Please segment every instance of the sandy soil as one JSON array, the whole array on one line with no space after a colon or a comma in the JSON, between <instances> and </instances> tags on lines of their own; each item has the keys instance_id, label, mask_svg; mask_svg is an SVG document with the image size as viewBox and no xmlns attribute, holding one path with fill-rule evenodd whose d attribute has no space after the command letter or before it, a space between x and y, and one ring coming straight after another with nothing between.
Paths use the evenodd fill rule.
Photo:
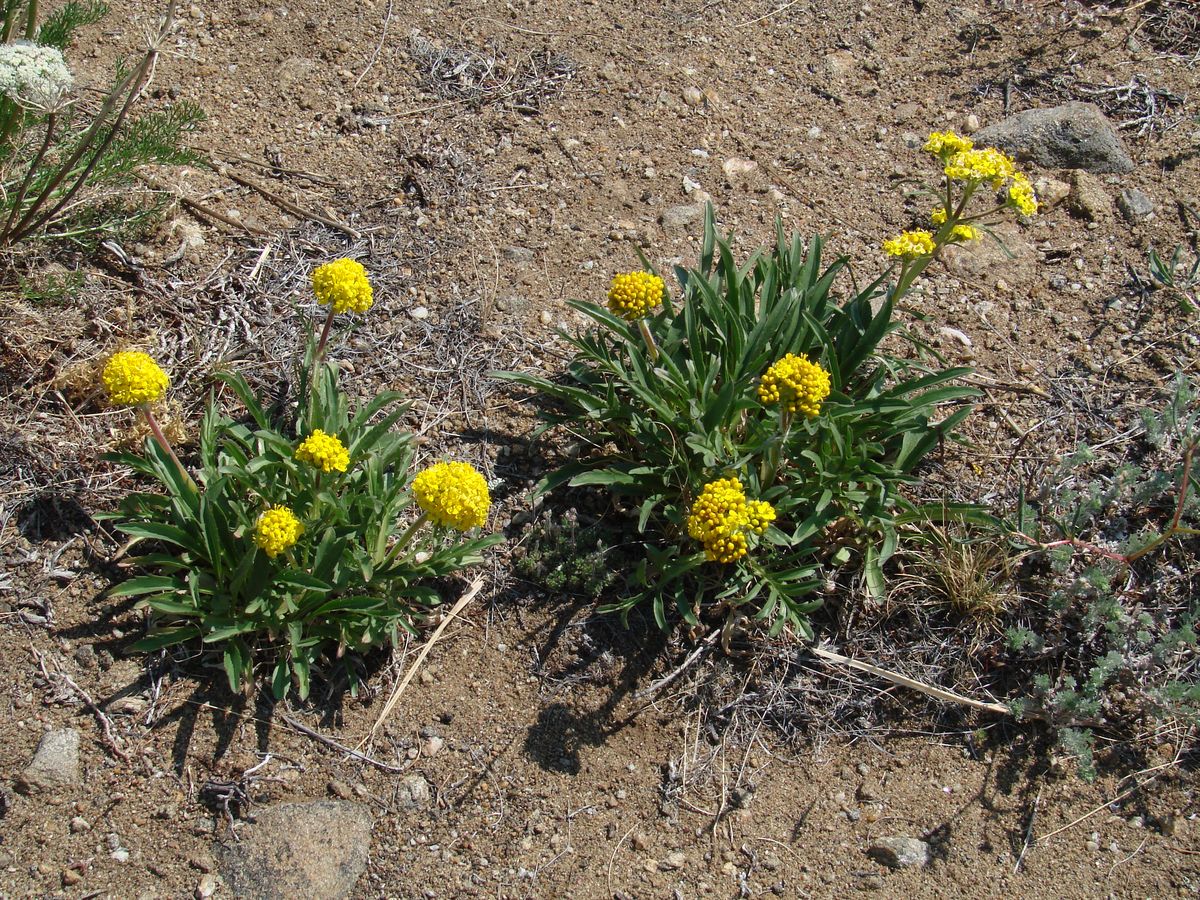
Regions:
<instances>
[{"instance_id":1,"label":"sandy soil","mask_svg":"<svg viewBox=\"0 0 1200 900\"><path fill-rule=\"evenodd\" d=\"M1169 743L1138 760L1111 753L1096 785L1081 783L1038 726L939 717L892 687L862 683L863 693L890 692L897 714L888 728L786 742L771 722L718 735L698 711L689 679L647 700L633 696L687 652L641 625L630 632L515 576L501 552L476 603L449 630L390 720L367 747L389 770L353 759L288 725L285 715L347 747L360 745L417 647L368 661L368 689L356 699L334 688L289 711L231 697L211 661L128 655L143 616L101 593L121 572L108 562L119 545L87 519L119 493L125 476L94 456L128 431L128 414L100 409L77 375L119 343L135 340L174 361L179 422L195 422L215 360L231 359L263 378L305 324L296 304L309 266L352 249L363 252L379 293L371 321L341 347L364 391L387 385L409 393L424 452L468 457L499 482L498 527L525 509L524 491L537 471L525 441L533 411L484 377L496 367L557 371L567 352L553 330L577 322L564 297L600 297L612 273L636 265L635 244L663 265L695 254L699 228L670 223L707 194L745 252L771 238L775 216L853 256L864 278L883 270L878 241L915 220L902 186L929 171L912 143L933 128L987 125L1014 111L1082 95L1080 86L1124 84L1135 75L1182 98L1195 93L1197 73L1184 57L1159 54L1137 30L1140 15L1080 3L1018 2L595 2L265 3L222 0L182 9L182 27L158 67L148 104L191 98L209 113L195 142L226 168L156 173L157 181L262 235L178 210L128 257L83 265L87 286L73 306L5 298L0 385L19 414L3 431L4 465L27 485L1 505L0 771L10 785L49 726L81 731L83 784L60 791L0 798L0 893L6 896L190 897L216 863L215 841L229 837L222 795L237 786L231 816L274 802L336 795L369 804L377 819L357 897L547 897L840 896L855 890L933 897L1195 896L1200 885L1195 783ZM927 338L1001 384L1059 383L1106 398L1196 367L1194 327L1172 301L1129 293L1126 270L1145 271L1146 249L1183 243L1200 176L1194 108L1180 104L1148 132L1123 131L1137 170L1100 180L1110 206L1093 222L1059 206L1003 234L1012 256L987 250L937 269L911 301ZM1029 391L992 397L970 425L984 482L1017 442L1036 457L1070 445L1071 432L1028 436L1054 402ZM97 81L116 57L135 48L159 7L135 0L84 35L73 58ZM875 837L923 836L935 850L928 868L891 872L864 853ZM1132 225L1110 203L1121 188L1137 188L1155 200L1156 215ZM424 809L401 809L399 778L420 772L435 789ZM706 666L700 676L757 686L756 666L739 659ZM338 227L291 215L228 175L251 179ZM430 81L438 51L472 50L461 75ZM79 697L108 712L111 736Z\"/></svg>"}]
</instances>

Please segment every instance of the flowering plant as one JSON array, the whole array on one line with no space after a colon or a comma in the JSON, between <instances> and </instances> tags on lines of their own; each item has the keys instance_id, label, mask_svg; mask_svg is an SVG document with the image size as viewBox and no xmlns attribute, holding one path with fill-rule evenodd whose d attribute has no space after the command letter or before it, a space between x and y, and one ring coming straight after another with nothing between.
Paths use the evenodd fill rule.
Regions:
<instances>
[{"instance_id":1,"label":"flowering plant","mask_svg":"<svg viewBox=\"0 0 1200 900\"><path fill-rule=\"evenodd\" d=\"M392 430L406 410L398 393L383 392L353 413L339 382L340 367L319 353L314 335L296 377L299 393L294 420L282 420L265 408L241 374L220 371L216 376L240 401L246 416L235 421L213 397L201 422L194 475L182 464L154 422L151 406L169 386L166 374L144 353L120 352L106 365L103 380L112 402L139 406L150 424L155 440L146 442L145 455L110 455L164 490L131 493L109 517L126 535L160 545L129 563L147 571L112 588L111 597L137 597L151 612L150 633L135 646L147 651L195 640L221 650L231 689L251 681L257 659L273 651L272 686L280 698L295 684L301 697L307 696L313 667L343 665L352 686L357 684L352 652L398 640L399 630L414 631L417 617L441 601L429 582L480 561L482 551L502 539L497 535L471 535L484 525L491 501L484 477L465 462L435 463L408 482L413 453L411 436ZM326 279L313 277L318 296Z\"/></svg>"},{"instance_id":2,"label":"flowering plant","mask_svg":"<svg viewBox=\"0 0 1200 900\"><path fill-rule=\"evenodd\" d=\"M160 48L175 26L170 10L134 66L120 68L111 87L102 95L98 109L79 115L74 104L74 79L64 55L77 28L101 20L109 8L97 0L70 0L39 24L36 0L8 0L0 14L0 246L8 246L29 238L66 216L85 189L129 182L135 169L148 163L177 164L198 161L197 155L181 147L181 138L203 118L198 107L185 103L141 116L134 116L131 110L151 79ZM77 222L63 234L73 237L110 227L113 223L94 217Z\"/></svg>"},{"instance_id":3,"label":"flowering plant","mask_svg":"<svg viewBox=\"0 0 1200 900\"><path fill-rule=\"evenodd\" d=\"M881 278L837 304L831 295L835 279L849 267L844 257L823 268L821 239L805 242L778 227L776 247L738 265L728 240L718 235L709 207L698 268L676 270L678 293L673 298L658 275L647 272L616 276L606 304L570 302L594 323L592 330L565 336L577 352L562 380L527 373L499 373L500 378L535 389L552 400L541 433L561 424L585 440L583 450L544 477L540 490L592 485L607 488L617 509L629 515L639 554L626 595L604 607L625 614L640 602L649 602L661 627L672 609L693 626L705 615L727 618L749 612L778 632L786 626L811 636L808 614L819 605L814 591L838 568L855 562L870 592L883 591L883 565L896 547L898 523L932 514L899 493L923 458L969 413L973 390L955 382L969 370L898 357L879 348L890 335L919 347L892 317L900 289ZM950 228L925 242L904 242L905 275L949 239Z\"/></svg>"}]
</instances>

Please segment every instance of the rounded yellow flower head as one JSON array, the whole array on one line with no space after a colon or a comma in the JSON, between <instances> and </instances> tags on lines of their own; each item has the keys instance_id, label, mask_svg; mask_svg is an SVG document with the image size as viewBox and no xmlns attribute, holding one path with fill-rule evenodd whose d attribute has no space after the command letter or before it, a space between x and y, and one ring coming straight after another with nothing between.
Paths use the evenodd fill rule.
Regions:
<instances>
[{"instance_id":1,"label":"rounded yellow flower head","mask_svg":"<svg viewBox=\"0 0 1200 900\"><path fill-rule=\"evenodd\" d=\"M463 531L484 525L491 502L486 479L469 464L464 462L439 462L419 473L412 482L412 491L418 505L434 522Z\"/></svg>"},{"instance_id":2,"label":"rounded yellow flower head","mask_svg":"<svg viewBox=\"0 0 1200 900\"><path fill-rule=\"evenodd\" d=\"M346 472L350 459L348 451L337 436L328 434L320 429L315 429L297 448L294 455L296 459L309 464L327 473L333 471Z\"/></svg>"},{"instance_id":3,"label":"rounded yellow flower head","mask_svg":"<svg viewBox=\"0 0 1200 900\"><path fill-rule=\"evenodd\" d=\"M350 311L364 313L373 305L373 290L364 267L355 260L344 258L317 267L311 275L313 290L319 305L330 305L335 313Z\"/></svg>"},{"instance_id":4,"label":"rounded yellow flower head","mask_svg":"<svg viewBox=\"0 0 1200 900\"><path fill-rule=\"evenodd\" d=\"M955 180L989 183L994 190L1000 190L1004 183L1014 177L1016 171L1013 159L995 148L961 150L946 159L944 170L948 177Z\"/></svg>"},{"instance_id":5,"label":"rounded yellow flower head","mask_svg":"<svg viewBox=\"0 0 1200 900\"><path fill-rule=\"evenodd\" d=\"M951 230L951 237L959 241L970 241L980 238L980 231L976 227L965 224L957 224Z\"/></svg>"},{"instance_id":6,"label":"rounded yellow flower head","mask_svg":"<svg viewBox=\"0 0 1200 900\"><path fill-rule=\"evenodd\" d=\"M621 274L614 277L608 293L608 308L612 313L632 322L645 317L662 302L665 285L661 278L648 272L641 271Z\"/></svg>"},{"instance_id":7,"label":"rounded yellow flower head","mask_svg":"<svg viewBox=\"0 0 1200 900\"><path fill-rule=\"evenodd\" d=\"M947 221L948 215L946 208L943 206L938 206L931 211L931 220L934 226L941 226Z\"/></svg>"},{"instance_id":8,"label":"rounded yellow flower head","mask_svg":"<svg viewBox=\"0 0 1200 900\"><path fill-rule=\"evenodd\" d=\"M123 405L139 405L154 402L161 399L170 383L169 377L148 354L136 351L123 351L114 354L105 365L101 377L102 383L112 403Z\"/></svg>"},{"instance_id":9,"label":"rounded yellow flower head","mask_svg":"<svg viewBox=\"0 0 1200 900\"><path fill-rule=\"evenodd\" d=\"M266 555L272 559L291 548L303 533L304 527L291 510L281 504L269 508L260 515L256 525L254 540L256 544Z\"/></svg>"},{"instance_id":10,"label":"rounded yellow flower head","mask_svg":"<svg viewBox=\"0 0 1200 900\"><path fill-rule=\"evenodd\" d=\"M761 402L767 405L780 404L785 411L792 414L800 412L810 419L819 415L821 402L830 394L831 384L829 373L818 364L811 362L806 356L789 353L772 365L762 377L758 389L758 396Z\"/></svg>"},{"instance_id":11,"label":"rounded yellow flower head","mask_svg":"<svg viewBox=\"0 0 1200 900\"><path fill-rule=\"evenodd\" d=\"M957 153L973 149L973 143L970 139L958 135L952 131L931 133L923 149L927 152L939 157L944 163L952 156Z\"/></svg>"},{"instance_id":12,"label":"rounded yellow flower head","mask_svg":"<svg viewBox=\"0 0 1200 900\"><path fill-rule=\"evenodd\" d=\"M1013 181L1008 190L1008 203L1022 215L1028 216L1033 215L1038 211L1039 205L1032 186L1025 175L1019 172L1014 174Z\"/></svg>"},{"instance_id":13,"label":"rounded yellow flower head","mask_svg":"<svg viewBox=\"0 0 1200 900\"><path fill-rule=\"evenodd\" d=\"M931 255L936 247L932 234L926 231L908 231L883 242L883 249L888 255L910 260L925 256Z\"/></svg>"},{"instance_id":14,"label":"rounded yellow flower head","mask_svg":"<svg viewBox=\"0 0 1200 900\"><path fill-rule=\"evenodd\" d=\"M707 560L723 563L733 562L748 553L747 531L757 534L763 534L776 517L774 507L763 501L747 501L742 484L738 478L726 478L707 483L693 504L686 524L689 536L703 544Z\"/></svg>"}]
</instances>

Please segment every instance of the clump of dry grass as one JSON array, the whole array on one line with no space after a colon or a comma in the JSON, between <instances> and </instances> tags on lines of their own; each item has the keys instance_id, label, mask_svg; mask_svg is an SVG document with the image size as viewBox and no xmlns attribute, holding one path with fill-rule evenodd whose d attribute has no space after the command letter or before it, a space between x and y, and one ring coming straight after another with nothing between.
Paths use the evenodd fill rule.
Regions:
<instances>
[{"instance_id":1,"label":"clump of dry grass","mask_svg":"<svg viewBox=\"0 0 1200 900\"><path fill-rule=\"evenodd\" d=\"M1143 39L1157 52L1186 59L1193 65L1200 57L1200 8L1191 0L1153 0L1144 9L1133 34Z\"/></svg>"},{"instance_id":2,"label":"clump of dry grass","mask_svg":"<svg viewBox=\"0 0 1200 900\"><path fill-rule=\"evenodd\" d=\"M979 628L994 628L1001 617L1020 600L1011 583L1014 565L1012 551L996 535L973 536L956 529L933 525L924 529L925 540L906 551L902 562L903 570L893 583L892 602L932 603L943 607L959 618L976 624Z\"/></svg>"},{"instance_id":3,"label":"clump of dry grass","mask_svg":"<svg viewBox=\"0 0 1200 900\"><path fill-rule=\"evenodd\" d=\"M478 106L495 103L523 112L537 113L544 99L560 90L576 74L576 64L565 55L541 48L512 59L493 43L485 53L464 48L439 46L415 31L410 36L410 53L423 72L425 86L444 99L462 100Z\"/></svg>"}]
</instances>

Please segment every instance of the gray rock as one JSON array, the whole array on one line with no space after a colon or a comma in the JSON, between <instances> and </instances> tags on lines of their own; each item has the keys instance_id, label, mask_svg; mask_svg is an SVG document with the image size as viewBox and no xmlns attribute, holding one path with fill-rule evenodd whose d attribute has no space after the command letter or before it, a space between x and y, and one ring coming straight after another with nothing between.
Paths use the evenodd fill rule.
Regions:
<instances>
[{"instance_id":1,"label":"gray rock","mask_svg":"<svg viewBox=\"0 0 1200 900\"><path fill-rule=\"evenodd\" d=\"M511 313L517 313L525 311L529 305L529 300L523 297L514 295L509 295L498 297L495 302L495 306L499 311Z\"/></svg>"},{"instance_id":2,"label":"gray rock","mask_svg":"<svg viewBox=\"0 0 1200 900\"><path fill-rule=\"evenodd\" d=\"M49 790L66 785L75 785L81 783L79 758L80 736L76 730L68 728L49 731L43 736L36 749L33 759L17 780L16 787L25 794L43 790Z\"/></svg>"},{"instance_id":3,"label":"gray rock","mask_svg":"<svg viewBox=\"0 0 1200 900\"><path fill-rule=\"evenodd\" d=\"M899 836L878 838L870 846L867 852L870 857L894 869L918 867L926 865L929 857L929 845L923 841L915 838Z\"/></svg>"},{"instance_id":4,"label":"gray rock","mask_svg":"<svg viewBox=\"0 0 1200 900\"><path fill-rule=\"evenodd\" d=\"M704 214L704 206L699 204L691 204L689 205L680 205L669 207L662 212L660 220L662 225L667 228L679 228L688 226L700 221Z\"/></svg>"},{"instance_id":5,"label":"gray rock","mask_svg":"<svg viewBox=\"0 0 1200 900\"><path fill-rule=\"evenodd\" d=\"M1066 200L1070 193L1070 185L1057 179L1044 176L1035 180L1033 185L1037 201L1041 209L1047 209L1058 205Z\"/></svg>"},{"instance_id":6,"label":"gray rock","mask_svg":"<svg viewBox=\"0 0 1200 900\"><path fill-rule=\"evenodd\" d=\"M373 818L367 805L344 801L320 800L306 802L277 804L259 812L255 824L239 826L237 839L219 847L223 880L232 895L250 900L290 900L297 897L316 898L341 898L349 895L367 864Z\"/></svg>"},{"instance_id":7,"label":"gray rock","mask_svg":"<svg viewBox=\"0 0 1200 900\"><path fill-rule=\"evenodd\" d=\"M415 774L404 777L400 783L396 796L397 803L402 809L411 810L421 809L429 805L431 798L431 793L428 781L422 775Z\"/></svg>"},{"instance_id":8,"label":"gray rock","mask_svg":"<svg viewBox=\"0 0 1200 900\"><path fill-rule=\"evenodd\" d=\"M1071 174L1070 191L1068 198L1068 208L1071 214L1089 221L1097 221L1108 217L1112 209L1112 200L1102 181L1093 175L1081 170L1076 170Z\"/></svg>"},{"instance_id":9,"label":"gray rock","mask_svg":"<svg viewBox=\"0 0 1200 900\"><path fill-rule=\"evenodd\" d=\"M1117 201L1117 205L1124 217L1130 222L1135 222L1151 217L1155 212L1155 205L1152 199L1140 190L1135 188L1122 189Z\"/></svg>"},{"instance_id":10,"label":"gray rock","mask_svg":"<svg viewBox=\"0 0 1200 900\"><path fill-rule=\"evenodd\" d=\"M534 261L535 255L533 250L526 248L514 246L503 248L502 254L506 260L510 261L522 266L528 265Z\"/></svg>"},{"instance_id":11,"label":"gray rock","mask_svg":"<svg viewBox=\"0 0 1200 900\"><path fill-rule=\"evenodd\" d=\"M990 228L989 233L967 243L947 246L943 251L943 260L950 272L962 279L973 283L994 285L1000 278L1012 287L1032 283L1037 275L1038 253L1018 224L1010 220Z\"/></svg>"},{"instance_id":12,"label":"gray rock","mask_svg":"<svg viewBox=\"0 0 1200 900\"><path fill-rule=\"evenodd\" d=\"M973 136L977 146L996 146L1022 159L1046 168L1082 169L1094 173L1127 173L1135 167L1116 131L1098 107L1089 103L1071 102L1056 107L1027 110L981 130Z\"/></svg>"}]
</instances>

